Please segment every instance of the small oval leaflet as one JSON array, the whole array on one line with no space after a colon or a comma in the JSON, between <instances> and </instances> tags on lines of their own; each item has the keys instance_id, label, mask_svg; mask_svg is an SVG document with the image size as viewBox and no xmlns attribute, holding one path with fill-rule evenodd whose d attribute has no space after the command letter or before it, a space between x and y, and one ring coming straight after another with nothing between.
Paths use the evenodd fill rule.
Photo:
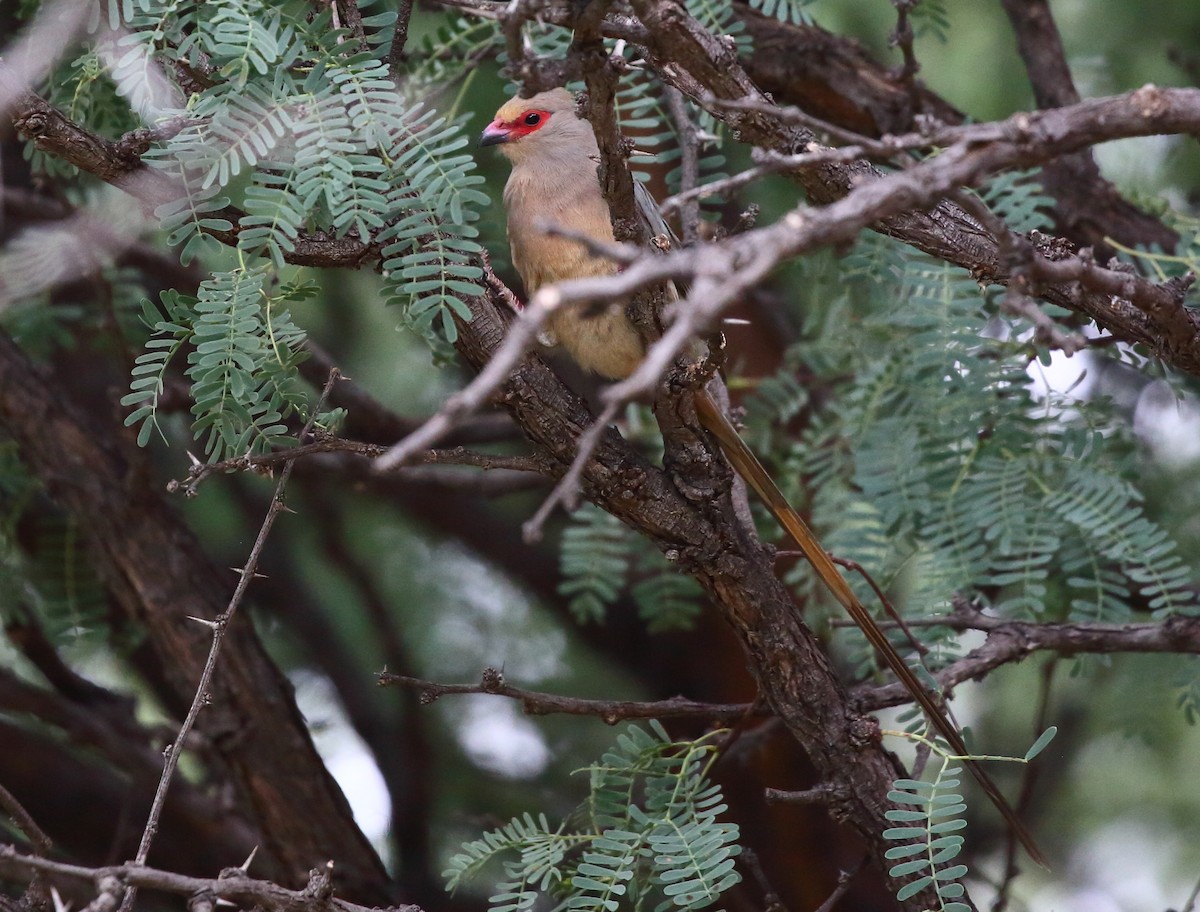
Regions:
<instances>
[{"instance_id":1,"label":"small oval leaflet","mask_svg":"<svg viewBox=\"0 0 1200 912\"><path fill-rule=\"evenodd\" d=\"M1057 726L1051 726L1043 732L1029 749L1024 756L1024 760L1028 762L1033 759L1045 749L1057 734Z\"/></svg>"}]
</instances>

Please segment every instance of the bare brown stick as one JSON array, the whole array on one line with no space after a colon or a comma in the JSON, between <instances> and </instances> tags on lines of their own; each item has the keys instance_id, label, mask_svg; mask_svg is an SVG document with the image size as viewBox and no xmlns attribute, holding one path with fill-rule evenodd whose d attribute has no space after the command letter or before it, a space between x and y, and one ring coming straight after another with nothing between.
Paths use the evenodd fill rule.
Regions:
<instances>
[{"instance_id":1,"label":"bare brown stick","mask_svg":"<svg viewBox=\"0 0 1200 912\"><path fill-rule=\"evenodd\" d=\"M529 715L563 714L599 717L610 725L629 719L672 718L688 717L721 721L738 719L753 711L765 716L770 713L763 704L714 704L697 702L680 697L656 701L618 701L582 699L522 689L508 684L498 669L486 668L479 684L443 684L385 671L378 675L379 686L397 685L420 691L422 703L431 703L443 696L467 694L491 694L520 701L524 712Z\"/></svg>"},{"instance_id":2,"label":"bare brown stick","mask_svg":"<svg viewBox=\"0 0 1200 912\"><path fill-rule=\"evenodd\" d=\"M331 909L341 912L420 912L420 906L402 905L383 910L358 905L329 895L321 885L321 879L327 877L327 869L316 868L310 874L310 884L301 890L290 890L273 882L249 878L235 868L216 878L198 878L134 864L92 868L58 862L20 853L12 845L0 845L0 871L6 875L29 878L38 873L99 885L102 892L114 881L116 887L140 888L185 896L204 894L242 908L260 907L273 912L327 912Z\"/></svg>"},{"instance_id":3,"label":"bare brown stick","mask_svg":"<svg viewBox=\"0 0 1200 912\"><path fill-rule=\"evenodd\" d=\"M269 509L245 564L241 571L238 583L225 611L214 620L194 619L212 629L212 643L191 705L174 742L164 750L165 758L164 767L133 864L139 866L144 865L157 831L167 793L185 743L202 708L210 699L209 689L226 631L233 619L253 578L267 538L278 515L284 509L283 494L295 464L294 460L286 463L276 486ZM341 376L339 369L333 368L312 415L298 436L302 443L311 430L333 387ZM121 912L130 912L136 895L136 888L129 888L121 902Z\"/></svg>"},{"instance_id":4,"label":"bare brown stick","mask_svg":"<svg viewBox=\"0 0 1200 912\"><path fill-rule=\"evenodd\" d=\"M620 406L618 402L608 402L601 413L578 438L576 454L568 470L530 520L523 525L523 538L529 544L535 543L541 539L544 524L555 507L561 503L569 512L577 507L583 470Z\"/></svg>"},{"instance_id":5,"label":"bare brown stick","mask_svg":"<svg viewBox=\"0 0 1200 912\"><path fill-rule=\"evenodd\" d=\"M762 894L764 912L787 912L787 908L781 900L777 892L771 884L756 853L749 846L743 846L741 857L742 863L758 886Z\"/></svg>"},{"instance_id":6,"label":"bare brown stick","mask_svg":"<svg viewBox=\"0 0 1200 912\"><path fill-rule=\"evenodd\" d=\"M868 859L864 856L853 868L839 872L837 885L828 898L817 908L814 912L831 912L848 890L854 879L867 864Z\"/></svg>"},{"instance_id":7,"label":"bare brown stick","mask_svg":"<svg viewBox=\"0 0 1200 912\"><path fill-rule=\"evenodd\" d=\"M914 108L920 105L916 84L916 76L920 68L914 52L914 40L915 36L911 20L911 12L922 0L891 0L897 12L897 22L895 28L889 37L889 44L899 48L904 61L896 76L897 80L913 100Z\"/></svg>"},{"instance_id":8,"label":"bare brown stick","mask_svg":"<svg viewBox=\"0 0 1200 912\"><path fill-rule=\"evenodd\" d=\"M1060 663L1059 657L1051 656L1041 667L1038 695L1038 708L1033 721L1032 739L1038 738L1047 727L1050 715L1050 701L1055 673ZM1008 905L1012 886L1020 872L1017 863L1017 846L1010 836L1006 840L1003 878L998 887L991 908L991 912L1004 912ZM1027 811L1032 804L1039 768L1036 764L1022 764L1021 788L1015 805L1020 813Z\"/></svg>"},{"instance_id":9,"label":"bare brown stick","mask_svg":"<svg viewBox=\"0 0 1200 912\"><path fill-rule=\"evenodd\" d=\"M664 92L669 112L680 141L681 192L675 196L676 201L682 197L680 218L681 238L685 246L697 241L700 216L697 193L700 176L699 165L701 140L695 123L689 113L683 95L674 86L665 86Z\"/></svg>"},{"instance_id":10,"label":"bare brown stick","mask_svg":"<svg viewBox=\"0 0 1200 912\"><path fill-rule=\"evenodd\" d=\"M988 616L968 608L961 608L946 617L910 620L909 626L944 626L954 630L982 630L989 634L984 644L933 675L947 692L959 683L983 677L996 668L1016 662L1038 651L1054 652L1061 655L1131 653L1200 654L1200 618L1177 616L1160 622L1141 624L1077 623L1040 623L1010 620ZM909 698L898 683L879 686L861 686L855 689L855 698L861 709L868 711L903 704Z\"/></svg>"},{"instance_id":11,"label":"bare brown stick","mask_svg":"<svg viewBox=\"0 0 1200 912\"><path fill-rule=\"evenodd\" d=\"M826 785L819 785L810 789L798 790L787 790L772 788L767 788L764 793L765 800L769 803L782 803L828 805L833 803L836 799L835 790Z\"/></svg>"},{"instance_id":12,"label":"bare brown stick","mask_svg":"<svg viewBox=\"0 0 1200 912\"><path fill-rule=\"evenodd\" d=\"M401 0L391 45L390 45L386 61L393 78L398 77L400 67L406 59L406 46L408 38L409 27L413 10L414 0Z\"/></svg>"},{"instance_id":13,"label":"bare brown stick","mask_svg":"<svg viewBox=\"0 0 1200 912\"><path fill-rule=\"evenodd\" d=\"M30 841L37 855L47 855L53 847L53 842L11 792L0 784L0 809L7 813L19 830L24 833Z\"/></svg>"},{"instance_id":14,"label":"bare brown stick","mask_svg":"<svg viewBox=\"0 0 1200 912\"><path fill-rule=\"evenodd\" d=\"M216 463L194 465L185 478L169 482L166 489L172 493L182 491L189 496L195 495L200 484L214 475L248 471L266 471L311 456L333 453L344 453L376 459L388 450L384 446L318 433L314 441L291 448L258 455L233 457ZM514 456L480 453L460 447L443 450L430 450L420 455L416 461L429 465L457 465L477 467L486 470L508 470L546 475L551 471L548 462L535 456Z\"/></svg>"}]
</instances>

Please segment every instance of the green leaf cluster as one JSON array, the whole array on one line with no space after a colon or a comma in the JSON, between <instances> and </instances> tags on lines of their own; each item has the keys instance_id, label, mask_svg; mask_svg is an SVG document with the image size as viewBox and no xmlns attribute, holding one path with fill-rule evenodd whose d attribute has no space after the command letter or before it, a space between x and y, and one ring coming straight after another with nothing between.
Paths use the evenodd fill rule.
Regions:
<instances>
[{"instance_id":1,"label":"green leaf cluster","mask_svg":"<svg viewBox=\"0 0 1200 912\"><path fill-rule=\"evenodd\" d=\"M273 307L271 288L289 280L298 240L306 234L358 243L364 262L382 259L386 300L397 305L400 321L444 355L457 333L455 321L470 319L465 299L482 293L476 218L489 199L482 191L461 119L447 118L411 95L445 72L445 56L413 55L413 80L386 63L396 13L358 4L364 15L361 36L335 25L331 5L316 8L294 0L266 7L246 0L116 0L95 10L96 45L46 80L50 97L83 123L112 135L140 126L154 128L154 140L143 159L167 178L172 195L155 212L183 264L213 270L196 294L171 297L166 319L150 318L151 340L135 371L130 401L144 443L153 427L166 371L182 347L197 346L188 361L196 429L210 458L271 445L304 398L293 378L303 334ZM500 33L460 20L449 29L472 54L494 53ZM236 237L237 263L229 268L220 232ZM32 152L38 168L62 169Z\"/></svg>"},{"instance_id":2,"label":"green leaf cluster","mask_svg":"<svg viewBox=\"0 0 1200 912\"><path fill-rule=\"evenodd\" d=\"M1125 424L1107 400L1075 398L1068 393L1035 393L1030 380L1043 358L1026 323L1005 314L969 274L877 236L865 236L847 258L812 257L797 266L805 335L787 353L787 363L749 403L756 441L774 462L786 493L799 505L816 490L810 509L829 549L866 566L903 611L927 617L950 609L956 599L972 600L1014 618L1122 621L1146 607L1159 617L1196 611L1196 595L1188 581L1194 571L1166 532L1146 515L1136 486L1137 454ZM1033 221L1040 217L1040 193L1025 180L1004 180L984 192L996 208ZM957 656L954 633L921 628L935 648L932 666ZM806 566L798 566L787 579L807 596L817 594ZM861 580L851 579L869 605L875 599ZM862 660L871 661L870 651L850 633ZM807 393L796 380L803 365ZM820 392L837 385L836 397Z\"/></svg>"},{"instance_id":3,"label":"green leaf cluster","mask_svg":"<svg viewBox=\"0 0 1200 912\"><path fill-rule=\"evenodd\" d=\"M464 845L444 872L448 890L457 888L503 856L516 855L501 862L503 877L495 886L488 905L492 912L522 912L532 908L540 895L550 894L557 909L615 911L618 907L691 910L708 907L740 879L733 862L739 851L737 826L717 819L727 810L719 788L705 777L715 749L704 741L674 742L656 721L649 732L630 725L598 763L589 768L589 796L568 820L552 828L545 815L525 815Z\"/></svg>"},{"instance_id":4,"label":"green leaf cluster","mask_svg":"<svg viewBox=\"0 0 1200 912\"><path fill-rule=\"evenodd\" d=\"M304 414L308 399L295 370L302 359L303 331L293 323L285 304L305 295L308 289L284 288L272 297L266 287L267 269L241 269L218 272L202 284L195 298L165 291L162 299L168 315L164 319L148 301L145 305L145 319L154 332L134 366L130 392L121 403L135 407L126 420L126 425L140 424L139 441L143 446L154 429L162 432L157 420L160 400L165 388L168 369L178 353L188 346L186 377L191 378L193 437L204 438L204 452L211 461L265 451L288 440L286 419L295 414Z\"/></svg>"},{"instance_id":5,"label":"green leaf cluster","mask_svg":"<svg viewBox=\"0 0 1200 912\"><path fill-rule=\"evenodd\" d=\"M608 608L629 588L640 614L651 633L690 627L700 610L701 588L693 577L682 574L657 551L645 548L640 537L614 516L588 503L573 513L571 524L565 529L560 549L560 570L562 578L557 591L567 599L570 611L580 623L603 621Z\"/></svg>"},{"instance_id":6,"label":"green leaf cluster","mask_svg":"<svg viewBox=\"0 0 1200 912\"><path fill-rule=\"evenodd\" d=\"M764 15L799 26L811 23L811 18L805 9L812 4L814 0L750 0L750 6Z\"/></svg>"},{"instance_id":7,"label":"green leaf cluster","mask_svg":"<svg viewBox=\"0 0 1200 912\"><path fill-rule=\"evenodd\" d=\"M886 819L899 825L885 829L884 839L901 843L885 851L885 858L896 863L888 870L893 878L913 878L897 891L897 899L903 901L932 886L936 894L941 912L969 912L972 906L959 900L966 894L960 879L968 872L964 864L951 864L960 854L965 839L957 832L967 827L962 815L966 808L962 795L955 791L960 786L960 768L943 765L934 780L896 779L887 799L902 806L885 812Z\"/></svg>"}]
</instances>

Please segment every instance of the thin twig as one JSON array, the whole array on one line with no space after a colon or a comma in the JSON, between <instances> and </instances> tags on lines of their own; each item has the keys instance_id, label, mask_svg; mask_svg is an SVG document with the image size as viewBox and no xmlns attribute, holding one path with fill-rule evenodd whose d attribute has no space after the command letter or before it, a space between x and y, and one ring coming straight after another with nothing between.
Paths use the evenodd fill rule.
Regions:
<instances>
[{"instance_id":1,"label":"thin twig","mask_svg":"<svg viewBox=\"0 0 1200 912\"><path fill-rule=\"evenodd\" d=\"M954 630L982 630L989 634L984 644L934 674L942 689L948 690L965 681L981 679L994 669L1020 660L1040 650L1062 655L1132 653L1200 654L1200 618L1176 616L1161 622L1141 624L1074 623L1037 623L992 617L966 607L961 607L951 614L940 618L908 620L913 627L939 625ZM854 688L855 704L861 711L870 711L903 704L911 698L901 685L893 683L884 685L864 685Z\"/></svg>"},{"instance_id":2,"label":"thin twig","mask_svg":"<svg viewBox=\"0 0 1200 912\"><path fill-rule=\"evenodd\" d=\"M331 908L340 912L421 912L420 907L413 905L401 905L383 910L366 907L327 895L309 886L301 890L291 890L272 882L247 877L236 868L230 869L218 878L199 878L131 863L124 865L92 868L58 862L20 853L12 845L0 845L0 871L7 875L31 876L38 872L96 885L111 880L133 889L140 888L185 896L207 893L240 908L260 907L273 912L328 912Z\"/></svg>"},{"instance_id":3,"label":"thin twig","mask_svg":"<svg viewBox=\"0 0 1200 912\"><path fill-rule=\"evenodd\" d=\"M743 846L741 858L743 863L758 886L763 895L764 912L787 912L787 908L783 903L779 895L770 882L755 851L748 846Z\"/></svg>"},{"instance_id":4,"label":"thin twig","mask_svg":"<svg viewBox=\"0 0 1200 912\"><path fill-rule=\"evenodd\" d=\"M226 631L231 624L253 577L268 536L277 517L284 507L283 494L295 464L294 459L285 464L260 530L241 573L236 588L224 613L211 621L196 619L212 630L211 646L191 704L173 744L166 746L164 767L133 864L139 866L144 865L156 834L168 790L184 746L201 710L211 700L209 689ZM332 389L342 375L337 368L333 368L311 416L299 435L301 445L310 432ZM136 888L129 888L121 902L121 912L130 912L136 895Z\"/></svg>"},{"instance_id":5,"label":"thin twig","mask_svg":"<svg viewBox=\"0 0 1200 912\"><path fill-rule=\"evenodd\" d=\"M871 588L887 614L903 633L916 652L923 657L928 654L928 649L911 631L903 618L870 573L858 562L851 559L838 557L831 553L830 558L833 562L861 575Z\"/></svg>"},{"instance_id":6,"label":"thin twig","mask_svg":"<svg viewBox=\"0 0 1200 912\"><path fill-rule=\"evenodd\" d=\"M578 438L575 456L568 470L532 517L522 526L523 537L526 543L533 544L541 539L544 524L555 507L560 503L570 512L578 505L578 493L583 472L604 433L620 407L619 403L609 402L595 420Z\"/></svg>"},{"instance_id":7,"label":"thin twig","mask_svg":"<svg viewBox=\"0 0 1200 912\"><path fill-rule=\"evenodd\" d=\"M386 59L389 71L394 78L398 76L400 68L406 58L405 50L408 38L409 27L413 10L414 0L400 0L397 18L392 40Z\"/></svg>"},{"instance_id":8,"label":"thin twig","mask_svg":"<svg viewBox=\"0 0 1200 912\"><path fill-rule=\"evenodd\" d=\"M53 842L18 800L7 789L0 785L0 809L7 813L17 827L30 841L36 854L45 856L53 849Z\"/></svg>"},{"instance_id":9,"label":"thin twig","mask_svg":"<svg viewBox=\"0 0 1200 912\"><path fill-rule=\"evenodd\" d=\"M915 77L920 68L914 52L914 32L911 21L911 12L922 0L891 0L897 12L897 26L889 37L889 44L901 50L903 64L896 75L896 79L910 97L914 110L919 110L921 101Z\"/></svg>"},{"instance_id":10,"label":"thin twig","mask_svg":"<svg viewBox=\"0 0 1200 912\"><path fill-rule=\"evenodd\" d=\"M215 463L194 465L185 478L169 482L166 489L172 493L182 491L189 496L194 496L200 484L214 475L250 471L265 472L310 456L334 453L344 453L376 459L387 451L385 446L318 433L314 442L259 455L234 457ZM504 470L549 475L550 462L537 456L516 456L479 453L462 446L444 450L433 449L421 454L416 461L428 465L457 465L477 467L486 470Z\"/></svg>"},{"instance_id":11,"label":"thin twig","mask_svg":"<svg viewBox=\"0 0 1200 912\"><path fill-rule=\"evenodd\" d=\"M867 864L868 857L864 856L855 867L849 870L839 872L837 885L828 898L817 908L814 912L831 912L847 891L852 882Z\"/></svg>"},{"instance_id":12,"label":"thin twig","mask_svg":"<svg viewBox=\"0 0 1200 912\"><path fill-rule=\"evenodd\" d=\"M675 198L697 191L700 177L699 162L699 150L701 142L697 128L689 113L682 94L677 88L667 85L664 89L667 106L678 136L681 154L680 163L680 182L681 192ZM686 197L680 207L681 238L685 246L697 241L700 216L698 197Z\"/></svg>"},{"instance_id":13,"label":"thin twig","mask_svg":"<svg viewBox=\"0 0 1200 912\"><path fill-rule=\"evenodd\" d=\"M509 685L498 669L486 668L479 684L444 684L384 671L377 676L380 686L397 685L420 691L422 703L431 703L445 695L482 694L501 696L520 701L524 712L529 715L563 714L601 717L608 725L630 719L686 717L720 721L740 718L750 711L769 716L768 708L760 704L718 704L702 703L679 697L656 701L622 701L582 699L527 690Z\"/></svg>"},{"instance_id":14,"label":"thin twig","mask_svg":"<svg viewBox=\"0 0 1200 912\"><path fill-rule=\"evenodd\" d=\"M786 790L774 788L767 788L764 793L764 797L767 803L785 803L815 805L829 805L835 802L836 797L835 790L827 784L822 784L809 789L801 790Z\"/></svg>"},{"instance_id":15,"label":"thin twig","mask_svg":"<svg viewBox=\"0 0 1200 912\"><path fill-rule=\"evenodd\" d=\"M1189 896L1184 905L1181 907L1180 912L1194 912L1197 908L1197 900L1200 899L1200 881L1198 881Z\"/></svg>"},{"instance_id":16,"label":"thin twig","mask_svg":"<svg viewBox=\"0 0 1200 912\"><path fill-rule=\"evenodd\" d=\"M1041 669L1037 711L1034 715L1032 737L1036 740L1046 729L1050 715L1050 701L1054 677L1061 661L1058 656L1051 656ZM1018 861L1018 844L1010 829L1006 834L1004 875L991 906L991 912L1004 912L1009 903L1011 887L1020 872ZM1015 810L1022 816L1032 806L1037 777L1041 767L1035 764L1022 765L1021 789L1015 804Z\"/></svg>"}]
</instances>

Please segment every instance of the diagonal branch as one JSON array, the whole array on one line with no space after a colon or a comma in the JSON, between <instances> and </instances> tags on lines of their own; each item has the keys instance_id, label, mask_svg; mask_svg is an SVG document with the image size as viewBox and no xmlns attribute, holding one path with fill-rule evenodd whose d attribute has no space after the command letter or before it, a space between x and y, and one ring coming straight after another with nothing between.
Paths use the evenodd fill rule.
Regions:
<instances>
[{"instance_id":1,"label":"diagonal branch","mask_svg":"<svg viewBox=\"0 0 1200 912\"><path fill-rule=\"evenodd\" d=\"M674 477L650 464L611 429L604 430L580 478L584 496L646 536L673 561L693 575L738 636L766 703L808 753L821 777L835 786L842 799L836 815L852 825L878 859L887 848L880 835L885 828L886 794L899 769L880 744L878 726L854 712L819 641L801 621L787 590L775 575L773 556L739 521L730 496L730 478L714 464L704 479L709 489L682 492ZM527 358L518 364L501 389L500 399L533 443L563 472L572 463L582 430L592 424L592 416L539 359ZM459 323L458 351L478 370L490 363L506 331L499 300L473 299L471 321ZM930 896L910 900L913 909Z\"/></svg>"},{"instance_id":2,"label":"diagonal branch","mask_svg":"<svg viewBox=\"0 0 1200 912\"><path fill-rule=\"evenodd\" d=\"M192 701L173 743L164 750L165 762L133 864L144 865L155 837L170 785L188 737L202 709L211 702L210 687L225 638L255 574L265 543L277 517L284 507L283 495L295 465L294 459L284 466L265 517L245 563L240 572L237 585L224 612L211 621L201 618L190 618L210 628L212 640ZM323 409L331 390L340 377L340 373L335 367L330 373L317 405L298 437L302 445ZM119 906L123 912L133 909L137 888L128 888Z\"/></svg>"}]
</instances>

